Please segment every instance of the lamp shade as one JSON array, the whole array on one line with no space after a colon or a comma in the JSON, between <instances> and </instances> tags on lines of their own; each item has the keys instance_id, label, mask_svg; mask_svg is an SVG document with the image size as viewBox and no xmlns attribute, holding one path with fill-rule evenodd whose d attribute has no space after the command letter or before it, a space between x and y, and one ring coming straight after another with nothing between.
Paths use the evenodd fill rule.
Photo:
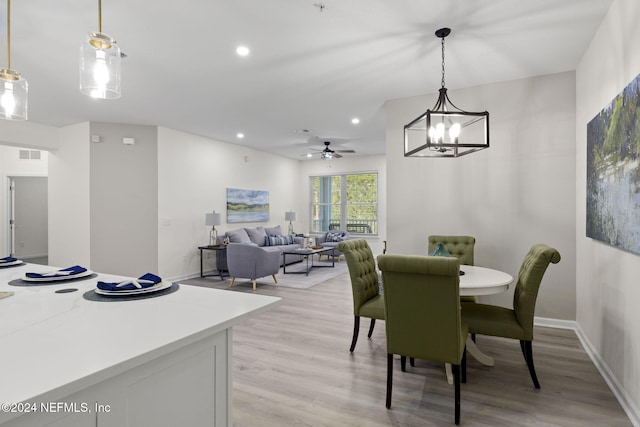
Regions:
<instances>
[{"instance_id":1,"label":"lamp shade","mask_svg":"<svg viewBox=\"0 0 640 427\"><path fill-rule=\"evenodd\" d=\"M94 98L109 99L116 99L121 97L121 54L120 49L115 40L106 34L99 32L90 32L85 41L81 46L80 53L80 90L81 92Z\"/></svg>"},{"instance_id":2,"label":"lamp shade","mask_svg":"<svg viewBox=\"0 0 640 427\"><path fill-rule=\"evenodd\" d=\"M288 221L296 221L296 212L292 211L286 211L285 214L285 220Z\"/></svg>"},{"instance_id":3,"label":"lamp shade","mask_svg":"<svg viewBox=\"0 0 640 427\"><path fill-rule=\"evenodd\" d=\"M214 213L206 213L205 218L205 225L211 226L220 225L222 224L222 217L220 213Z\"/></svg>"},{"instance_id":4,"label":"lamp shade","mask_svg":"<svg viewBox=\"0 0 640 427\"><path fill-rule=\"evenodd\" d=\"M0 72L0 118L11 120L27 120L28 83L21 75L21 74L9 69L2 69Z\"/></svg>"}]
</instances>

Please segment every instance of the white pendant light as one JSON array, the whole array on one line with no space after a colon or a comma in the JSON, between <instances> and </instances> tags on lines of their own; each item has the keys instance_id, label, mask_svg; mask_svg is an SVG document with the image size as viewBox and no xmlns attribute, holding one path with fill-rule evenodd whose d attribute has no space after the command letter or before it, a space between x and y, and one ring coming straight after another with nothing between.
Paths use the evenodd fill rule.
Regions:
<instances>
[{"instance_id":1,"label":"white pendant light","mask_svg":"<svg viewBox=\"0 0 640 427\"><path fill-rule=\"evenodd\" d=\"M98 32L89 32L86 39L82 44L80 50L80 91L85 94L94 98L107 99L116 99L121 97L121 54L120 49L115 40L107 34L102 33L102 23L101 0L98 0L99 12L98 18L99 22L99 28Z\"/></svg>"},{"instance_id":2,"label":"white pendant light","mask_svg":"<svg viewBox=\"0 0 640 427\"><path fill-rule=\"evenodd\" d=\"M11 69L10 39L10 0L7 0L7 69L0 69L0 118L11 120L27 120L28 82L22 77L21 73L15 71Z\"/></svg>"}]
</instances>

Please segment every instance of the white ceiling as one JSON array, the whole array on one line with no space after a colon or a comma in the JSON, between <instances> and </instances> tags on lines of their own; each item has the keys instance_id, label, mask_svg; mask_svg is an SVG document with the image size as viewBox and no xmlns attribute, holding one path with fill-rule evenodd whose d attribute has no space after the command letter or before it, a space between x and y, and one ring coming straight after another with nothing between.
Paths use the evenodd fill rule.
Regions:
<instances>
[{"instance_id":1,"label":"white ceiling","mask_svg":"<svg viewBox=\"0 0 640 427\"><path fill-rule=\"evenodd\" d=\"M391 99L438 92L441 76L440 41L433 32L445 26L453 29L446 41L446 86L453 89L575 69L610 5L612 0L207 0L103 0L103 31L116 39L127 56L123 63L122 99L114 100L93 100L78 91L78 49L87 32L98 30L98 0L13 0L11 22L12 69L21 72L29 82L29 121L60 127L84 121L112 122L164 126L297 159L314 147L321 149L323 140L331 140L333 149L355 149L358 155L385 153L384 102ZM6 3L1 4L0 65L6 67ZM241 59L234 50L241 43L251 48L251 55ZM350 122L354 116L362 121L356 126ZM239 131L247 135L241 141L235 136ZM314 3L326 5L322 12ZM308 134L295 131L302 129L311 130Z\"/></svg>"}]
</instances>

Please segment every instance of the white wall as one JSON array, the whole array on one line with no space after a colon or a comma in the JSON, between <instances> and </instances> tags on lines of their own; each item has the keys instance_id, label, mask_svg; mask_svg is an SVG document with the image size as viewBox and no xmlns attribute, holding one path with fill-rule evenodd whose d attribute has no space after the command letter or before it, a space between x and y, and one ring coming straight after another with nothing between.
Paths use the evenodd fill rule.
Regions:
<instances>
[{"instance_id":1,"label":"white wall","mask_svg":"<svg viewBox=\"0 0 640 427\"><path fill-rule=\"evenodd\" d=\"M138 277L148 272L155 273L158 269L158 175L157 130L156 126L144 126L90 122L90 136L100 136L100 143L88 143L89 135L84 139L90 148L90 201L91 267L100 272L134 277ZM123 137L135 138L134 145L123 145Z\"/></svg>"},{"instance_id":2,"label":"white wall","mask_svg":"<svg viewBox=\"0 0 640 427\"><path fill-rule=\"evenodd\" d=\"M58 146L58 128L27 121L20 121L0 120L0 145L8 145L12 146L46 150L56 149Z\"/></svg>"},{"instance_id":3,"label":"white wall","mask_svg":"<svg viewBox=\"0 0 640 427\"><path fill-rule=\"evenodd\" d=\"M296 200L301 189L297 161L239 146L225 143L170 129L159 127L158 133L158 271L163 277L172 278L192 276L199 271L199 253L197 246L208 244L210 226L205 226L205 214L214 210L223 214L223 224L217 228L219 233L246 226L274 226L280 224L285 231L288 223L284 219L284 212L297 206ZM263 223L226 224L226 188L236 188L269 191L270 203L270 221Z\"/></svg>"},{"instance_id":4,"label":"white wall","mask_svg":"<svg viewBox=\"0 0 640 427\"><path fill-rule=\"evenodd\" d=\"M577 113L576 122L576 204L576 238L577 260L576 269L577 291L577 320L580 327L621 387L635 414L636 425L640 425L640 313L637 306L640 299L640 255L629 253L587 238L585 234L586 224L586 124L603 108L632 80L640 73L640 27L637 21L640 14L640 3L636 0L615 0L595 37L576 70Z\"/></svg>"},{"instance_id":5,"label":"white wall","mask_svg":"<svg viewBox=\"0 0 640 427\"><path fill-rule=\"evenodd\" d=\"M575 320L575 105L575 81L573 71L453 91L448 94L456 105L470 111L489 111L491 136L489 149L455 159L433 158L404 158L402 127L436 103L437 94L389 101L387 105L387 237L390 253L426 254L428 234L454 234L476 236L475 264L504 270L516 277L523 258L534 243L545 243L559 250L563 261L548 268L538 299L536 316L570 320ZM512 307L513 288L508 292L482 299L492 303Z\"/></svg>"},{"instance_id":6,"label":"white wall","mask_svg":"<svg viewBox=\"0 0 640 427\"><path fill-rule=\"evenodd\" d=\"M62 128L59 132L59 148L49 153L49 230L49 263L54 266L65 267L78 264L91 268L90 261L90 162L89 123L83 123Z\"/></svg>"},{"instance_id":7,"label":"white wall","mask_svg":"<svg viewBox=\"0 0 640 427\"><path fill-rule=\"evenodd\" d=\"M370 236L364 237L368 242L374 254L381 254L384 246L383 241L386 240L387 216L386 208L387 192L386 156L378 156L351 157L346 154L343 158L330 160L316 160L300 161L299 196L293 210L298 213L295 227L295 231L307 233L310 231L309 214L311 208L309 176L330 175L345 173L378 172L378 236Z\"/></svg>"},{"instance_id":8,"label":"white wall","mask_svg":"<svg viewBox=\"0 0 640 427\"><path fill-rule=\"evenodd\" d=\"M12 176L47 176L48 172L48 154L45 150L41 152L41 159L37 160L35 159L23 160L19 159L19 150L22 148L0 145L0 258L9 254L8 233L8 224L9 206L8 202L9 198L7 177ZM56 143L57 141L57 132L56 134Z\"/></svg>"}]
</instances>

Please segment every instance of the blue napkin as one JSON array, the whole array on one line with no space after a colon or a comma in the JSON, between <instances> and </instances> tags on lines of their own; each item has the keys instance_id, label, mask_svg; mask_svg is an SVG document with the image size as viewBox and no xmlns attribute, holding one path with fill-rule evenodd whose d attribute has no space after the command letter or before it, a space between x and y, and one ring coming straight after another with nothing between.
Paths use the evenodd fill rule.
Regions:
<instances>
[{"instance_id":1,"label":"blue napkin","mask_svg":"<svg viewBox=\"0 0 640 427\"><path fill-rule=\"evenodd\" d=\"M86 272L88 270L85 268L78 265L59 270L41 273L28 272L24 275L29 278L33 278L37 279L44 278L50 279L54 278L67 277L75 275Z\"/></svg>"},{"instance_id":2,"label":"blue napkin","mask_svg":"<svg viewBox=\"0 0 640 427\"><path fill-rule=\"evenodd\" d=\"M0 258L0 264L4 263L8 263L17 261L19 259L12 257L7 257L3 258Z\"/></svg>"},{"instance_id":3,"label":"blue napkin","mask_svg":"<svg viewBox=\"0 0 640 427\"><path fill-rule=\"evenodd\" d=\"M132 279L120 282L108 282L98 281L97 286L99 289L109 291L128 291L148 288L156 285L161 282L161 278L150 273L147 273L137 279Z\"/></svg>"}]
</instances>

